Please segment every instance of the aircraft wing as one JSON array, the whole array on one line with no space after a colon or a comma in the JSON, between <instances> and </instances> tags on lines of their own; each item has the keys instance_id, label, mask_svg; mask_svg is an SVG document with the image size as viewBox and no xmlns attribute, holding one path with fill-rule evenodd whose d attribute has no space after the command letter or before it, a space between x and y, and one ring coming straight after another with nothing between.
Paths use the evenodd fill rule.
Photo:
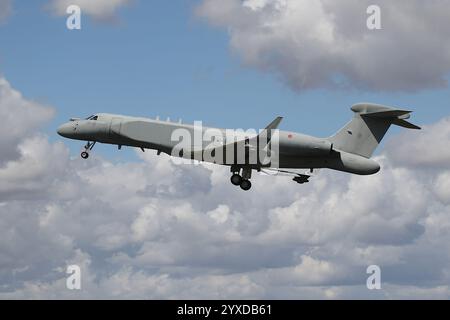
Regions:
<instances>
[{"instance_id":1,"label":"aircraft wing","mask_svg":"<svg viewBox=\"0 0 450 320\"><path fill-rule=\"evenodd\" d=\"M236 141L219 146L217 147L224 148L237 148L233 150L240 150L244 149L247 156L250 151L257 151L258 143L258 139L262 139L267 142L269 146L272 138L272 130L276 130L284 117L277 117L258 134L251 137L246 138L242 138Z\"/></svg>"},{"instance_id":2,"label":"aircraft wing","mask_svg":"<svg viewBox=\"0 0 450 320\"><path fill-rule=\"evenodd\" d=\"M264 130L263 130L257 135L247 140L248 144L248 145L253 146L255 149L257 145L257 140L261 137L267 138L266 142L267 140L268 144L271 140L272 136L272 130L276 130L280 124L283 119L283 117L278 116L280 117L275 118L270 124L266 126ZM244 143L245 143L245 140L241 140L233 143L233 144Z\"/></svg>"}]
</instances>

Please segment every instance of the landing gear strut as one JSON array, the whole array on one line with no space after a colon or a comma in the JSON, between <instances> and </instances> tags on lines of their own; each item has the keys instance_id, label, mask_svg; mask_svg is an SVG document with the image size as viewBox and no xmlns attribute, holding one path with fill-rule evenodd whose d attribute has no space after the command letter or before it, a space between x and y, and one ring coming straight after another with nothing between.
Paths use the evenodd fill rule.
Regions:
<instances>
[{"instance_id":1,"label":"landing gear strut","mask_svg":"<svg viewBox=\"0 0 450 320\"><path fill-rule=\"evenodd\" d=\"M250 190L251 186L251 182L250 181L252 169L250 168L243 168L242 171L242 177L240 174L241 168L236 167L232 166L231 168L231 172L233 172L233 175L232 175L230 180L232 184L236 186L240 186L242 190L246 191Z\"/></svg>"},{"instance_id":2,"label":"landing gear strut","mask_svg":"<svg viewBox=\"0 0 450 320\"><path fill-rule=\"evenodd\" d=\"M87 143L84 147L84 151L81 152L81 156L83 159L87 159L89 157L89 153L93 148L96 143L95 141L93 142L87 142Z\"/></svg>"}]
</instances>

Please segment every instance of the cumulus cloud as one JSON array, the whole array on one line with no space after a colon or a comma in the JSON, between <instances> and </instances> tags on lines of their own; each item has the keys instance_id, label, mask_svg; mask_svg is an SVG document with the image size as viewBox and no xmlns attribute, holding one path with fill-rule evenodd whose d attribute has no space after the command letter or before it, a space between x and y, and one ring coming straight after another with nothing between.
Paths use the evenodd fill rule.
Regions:
<instances>
[{"instance_id":1,"label":"cumulus cloud","mask_svg":"<svg viewBox=\"0 0 450 320\"><path fill-rule=\"evenodd\" d=\"M127 5L131 3L131 0L98 0L94 1L88 0L51 0L49 4L54 13L58 15L66 15L66 9L71 5L77 5L81 8L82 12L91 16L97 19L104 20L112 19L120 8Z\"/></svg>"},{"instance_id":2,"label":"cumulus cloud","mask_svg":"<svg viewBox=\"0 0 450 320\"><path fill-rule=\"evenodd\" d=\"M0 77L0 116L2 120L2 124L0 127L0 148L2 151L0 154L0 165L5 161L17 156L18 152L17 146L22 139L31 133L35 133L37 127L47 121L53 116L54 112L52 108L42 105L36 102L25 99L20 92L14 90L5 78Z\"/></svg>"},{"instance_id":3,"label":"cumulus cloud","mask_svg":"<svg viewBox=\"0 0 450 320\"><path fill-rule=\"evenodd\" d=\"M12 1L10 0L0 0L0 24L3 23L12 12Z\"/></svg>"},{"instance_id":4,"label":"cumulus cloud","mask_svg":"<svg viewBox=\"0 0 450 320\"><path fill-rule=\"evenodd\" d=\"M392 160L398 165L414 167L439 168L437 169L447 168L450 161L450 150L447 148L450 143L450 117L446 117L435 124L431 126L425 126L421 132L417 132L407 131L403 133L398 137L392 140L387 146ZM402 143L407 140L410 143Z\"/></svg>"},{"instance_id":5,"label":"cumulus cloud","mask_svg":"<svg viewBox=\"0 0 450 320\"><path fill-rule=\"evenodd\" d=\"M296 298L449 298L450 262L450 193L450 166L437 156L422 166L403 165L393 149L388 147L377 159L384 169L375 176L363 177L323 170L309 185L299 186L285 177L254 176L254 187L247 193L229 184L229 169L211 165L176 165L166 156L139 152L140 162L111 162L94 152L87 161L71 155L62 141L52 143L36 127L51 115L50 109L25 99L3 79L3 92L13 99L0 99L0 108L4 115L15 114L18 109L25 116L12 119L18 127L30 123L29 112L34 114L33 131L4 131L2 139L17 146L16 153L11 153L0 167L0 298ZM373 292L366 289L366 267L377 263L382 269L383 291ZM66 265L78 264L82 271L82 291L66 290ZM443 123L439 122L426 128L421 139L433 141ZM409 137L401 135L392 140L414 149ZM449 149L450 141L442 140L442 147ZM440 169L428 170L437 165Z\"/></svg>"},{"instance_id":6,"label":"cumulus cloud","mask_svg":"<svg viewBox=\"0 0 450 320\"><path fill-rule=\"evenodd\" d=\"M203 0L197 9L197 15L205 19L212 25L227 29L230 39L230 47L245 65L275 74L296 91L326 87L343 88L359 88L377 91L410 91L447 86L447 77L450 70L450 34L446 31L450 26L449 2L445 0L428 1L426 6L419 0L403 0L397 1L381 0L376 3L381 9L382 30L369 30L366 25L367 15L366 10L374 2L367 0L319 0L315 1L303 0Z\"/></svg>"}]
</instances>

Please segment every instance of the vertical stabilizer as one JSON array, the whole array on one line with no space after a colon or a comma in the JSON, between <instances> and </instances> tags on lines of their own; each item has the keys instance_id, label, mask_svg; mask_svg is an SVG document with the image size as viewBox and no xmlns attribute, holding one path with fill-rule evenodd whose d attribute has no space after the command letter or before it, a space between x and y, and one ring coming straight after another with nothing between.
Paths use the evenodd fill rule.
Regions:
<instances>
[{"instance_id":1,"label":"vertical stabilizer","mask_svg":"<svg viewBox=\"0 0 450 320\"><path fill-rule=\"evenodd\" d=\"M351 109L354 113L354 118L345 126L334 135L328 139L333 145L333 149L359 155L368 158L370 158L392 124L398 125L406 128L415 129L421 128L404 120L409 118L411 111L397 109L380 105L367 103L355 104Z\"/></svg>"}]
</instances>

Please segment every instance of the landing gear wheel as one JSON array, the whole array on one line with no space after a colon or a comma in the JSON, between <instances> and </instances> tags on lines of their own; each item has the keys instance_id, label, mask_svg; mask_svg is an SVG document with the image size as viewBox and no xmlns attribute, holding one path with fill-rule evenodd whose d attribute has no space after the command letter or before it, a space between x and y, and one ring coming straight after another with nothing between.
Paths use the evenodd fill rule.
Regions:
<instances>
[{"instance_id":1,"label":"landing gear wheel","mask_svg":"<svg viewBox=\"0 0 450 320\"><path fill-rule=\"evenodd\" d=\"M81 151L81 156L83 159L87 159L89 157L89 153L85 151L83 151L82 153Z\"/></svg>"},{"instance_id":2,"label":"landing gear wheel","mask_svg":"<svg viewBox=\"0 0 450 320\"><path fill-rule=\"evenodd\" d=\"M246 191L250 190L251 186L251 182L248 180L242 180L241 184L240 185L241 189L245 191Z\"/></svg>"},{"instance_id":3,"label":"landing gear wheel","mask_svg":"<svg viewBox=\"0 0 450 320\"><path fill-rule=\"evenodd\" d=\"M234 174L232 175L230 180L233 185L238 186L240 185L242 181L242 177L238 174Z\"/></svg>"}]
</instances>

